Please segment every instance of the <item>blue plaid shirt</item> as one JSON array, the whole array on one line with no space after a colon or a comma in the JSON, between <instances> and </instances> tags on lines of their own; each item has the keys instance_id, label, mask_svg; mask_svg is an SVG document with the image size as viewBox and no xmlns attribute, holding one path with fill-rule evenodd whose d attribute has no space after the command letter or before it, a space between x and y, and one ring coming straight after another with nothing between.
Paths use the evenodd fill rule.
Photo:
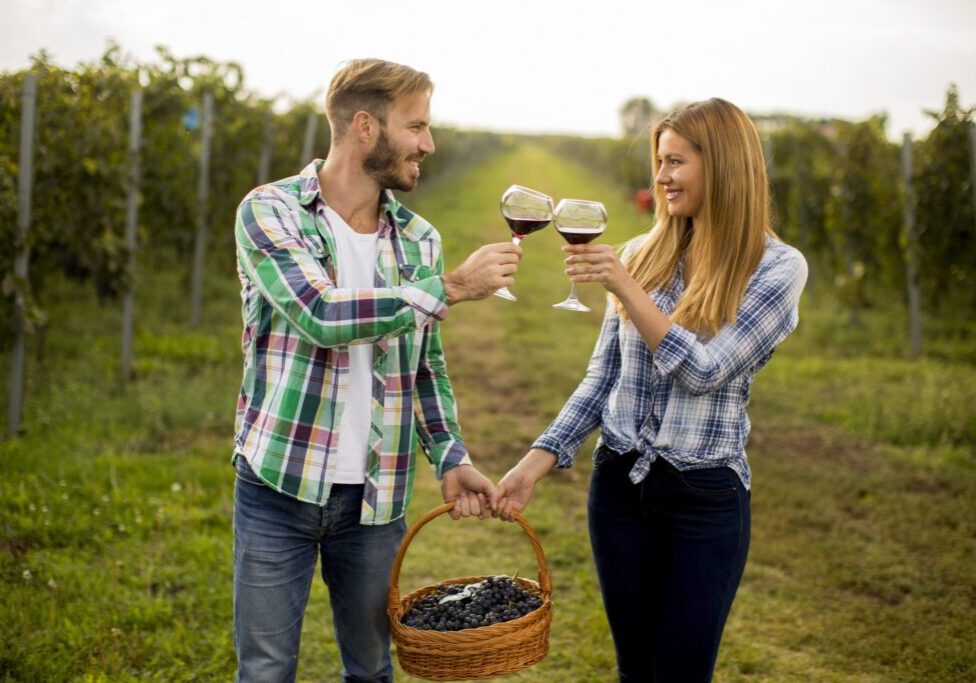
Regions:
<instances>
[{"instance_id":1,"label":"blue plaid shirt","mask_svg":"<svg viewBox=\"0 0 976 683\"><path fill-rule=\"evenodd\" d=\"M599 443L621 454L635 449L641 453L629 475L634 484L644 479L654 461L660 456L680 470L727 466L736 472L748 490L751 478L745 447L750 429L746 408L754 375L769 362L775 347L795 329L798 321L798 302L807 277L807 262L797 249L768 238L764 256L750 280L734 323L724 327L713 337L704 339L674 323L654 353L631 322L621 320L613 306L608 305L602 328L585 377L554 420L532 446L556 454L558 467L570 467L583 440L598 427L602 429ZM649 293L653 301L666 316L672 313L684 289L681 265L667 287Z\"/></svg>"}]
</instances>

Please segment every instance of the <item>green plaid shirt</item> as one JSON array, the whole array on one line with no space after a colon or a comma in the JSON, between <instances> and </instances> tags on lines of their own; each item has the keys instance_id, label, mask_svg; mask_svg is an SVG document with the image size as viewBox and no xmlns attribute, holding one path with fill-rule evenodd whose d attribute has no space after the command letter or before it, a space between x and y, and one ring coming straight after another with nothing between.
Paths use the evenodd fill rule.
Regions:
<instances>
[{"instance_id":1,"label":"green plaid shirt","mask_svg":"<svg viewBox=\"0 0 976 683\"><path fill-rule=\"evenodd\" d=\"M471 462L460 435L452 389L447 372L438 324L448 312L441 276L443 265L439 233L427 222L398 203L389 191L382 195L374 289L345 289L336 287L336 252L317 175L323 161L316 160L295 176L257 188L247 195L238 208L235 232L242 293L244 374L237 408L235 453L245 457L257 475L272 488L307 502L324 505L329 496L348 384L350 344L373 343L372 410L361 524L384 524L403 516L411 499L418 439L438 478L449 468Z\"/></svg>"}]
</instances>

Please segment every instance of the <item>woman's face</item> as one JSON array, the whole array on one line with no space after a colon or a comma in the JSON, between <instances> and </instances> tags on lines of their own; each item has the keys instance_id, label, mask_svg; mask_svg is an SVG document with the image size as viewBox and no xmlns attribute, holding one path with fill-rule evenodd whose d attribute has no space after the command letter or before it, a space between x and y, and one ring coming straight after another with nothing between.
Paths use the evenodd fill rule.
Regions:
<instances>
[{"instance_id":1,"label":"woman's face","mask_svg":"<svg viewBox=\"0 0 976 683\"><path fill-rule=\"evenodd\" d=\"M704 201L704 168L702 156L690 141L670 129L665 129L661 134L658 141L658 155L659 171L655 179L656 183L662 185L665 190L669 214L678 217L696 218L701 211Z\"/></svg>"}]
</instances>

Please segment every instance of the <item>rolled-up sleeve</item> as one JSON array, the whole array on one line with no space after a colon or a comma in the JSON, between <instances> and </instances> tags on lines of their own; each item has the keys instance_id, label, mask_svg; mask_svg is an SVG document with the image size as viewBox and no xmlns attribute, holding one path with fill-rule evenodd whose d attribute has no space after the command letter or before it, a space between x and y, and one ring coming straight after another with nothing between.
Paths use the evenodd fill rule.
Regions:
<instances>
[{"instance_id":1,"label":"rolled-up sleeve","mask_svg":"<svg viewBox=\"0 0 976 683\"><path fill-rule=\"evenodd\" d=\"M426 329L419 357L419 362L416 374L414 398L417 429L420 442L437 478L441 478L444 472L459 465L473 464L461 436L457 413L457 406L452 385L448 375L439 322L435 322ZM437 258L435 273L443 273L443 258Z\"/></svg>"},{"instance_id":2,"label":"rolled-up sleeve","mask_svg":"<svg viewBox=\"0 0 976 683\"><path fill-rule=\"evenodd\" d=\"M613 305L608 303L600 334L598 338L584 378L564 405L559 414L532 446L557 455L557 467L566 468L573 464L578 450L587 437L600 425L603 411L611 391L620 373L621 361L619 339L620 319Z\"/></svg>"},{"instance_id":3,"label":"rolled-up sleeve","mask_svg":"<svg viewBox=\"0 0 976 683\"><path fill-rule=\"evenodd\" d=\"M807 276L807 263L800 252L783 244L782 253L768 263L761 264L748 286L734 323L724 327L712 338L702 341L691 331L674 323L654 353L654 364L661 374L670 377L692 395L700 395L716 391L736 377L768 359L775 347L795 329L798 321L798 304Z\"/></svg>"}]
</instances>

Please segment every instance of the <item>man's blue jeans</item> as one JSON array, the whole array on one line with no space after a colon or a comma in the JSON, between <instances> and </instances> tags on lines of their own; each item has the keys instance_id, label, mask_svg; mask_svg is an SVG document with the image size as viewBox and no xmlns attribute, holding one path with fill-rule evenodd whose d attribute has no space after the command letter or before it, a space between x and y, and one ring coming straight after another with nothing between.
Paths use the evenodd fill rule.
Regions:
<instances>
[{"instance_id":1,"label":"man's blue jeans","mask_svg":"<svg viewBox=\"0 0 976 683\"><path fill-rule=\"evenodd\" d=\"M750 495L732 469L724 467L679 471L661 457L653 463L648 476L637 486L627 477L637 458L637 453L618 454L602 446L594 463L588 508L591 539L600 586L616 651L620 682L654 683L706 683L711 680L723 628L744 570L750 539Z\"/></svg>"},{"instance_id":2,"label":"man's blue jeans","mask_svg":"<svg viewBox=\"0 0 976 683\"><path fill-rule=\"evenodd\" d=\"M258 479L242 456L236 457L236 474L234 522L234 639L239 663L237 679L240 683L275 683L295 680L303 618L319 553L322 560L322 576L329 590L335 633L343 664L343 682L388 682L393 680L386 607L389 573L406 526L403 519L381 526L360 525L363 485L334 485L326 506L305 503L269 488Z\"/></svg>"}]
</instances>

